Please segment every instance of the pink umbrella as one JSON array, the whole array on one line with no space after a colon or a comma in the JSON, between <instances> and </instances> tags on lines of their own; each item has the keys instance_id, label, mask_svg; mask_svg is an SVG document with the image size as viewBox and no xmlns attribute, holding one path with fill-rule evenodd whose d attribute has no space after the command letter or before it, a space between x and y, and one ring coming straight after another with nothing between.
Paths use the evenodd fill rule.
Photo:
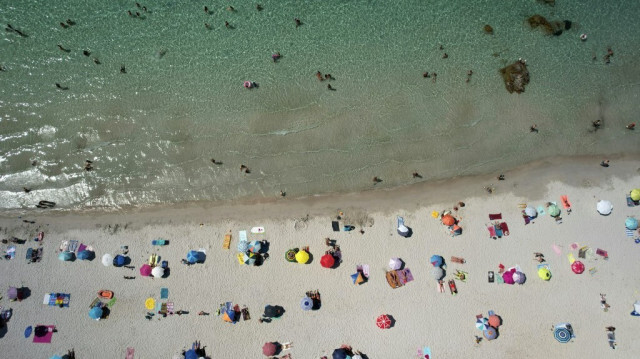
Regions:
<instances>
[{"instance_id":1,"label":"pink umbrella","mask_svg":"<svg viewBox=\"0 0 640 359\"><path fill-rule=\"evenodd\" d=\"M511 284L512 286L515 282L513 278L513 274L515 273L515 269L511 269L513 270L507 271L503 274L503 279L506 284Z\"/></svg>"},{"instance_id":2,"label":"pink umbrella","mask_svg":"<svg viewBox=\"0 0 640 359\"><path fill-rule=\"evenodd\" d=\"M580 274L584 272L585 268L584 264L580 261L574 261L574 262L571 266L573 272L577 274Z\"/></svg>"},{"instance_id":3,"label":"pink umbrella","mask_svg":"<svg viewBox=\"0 0 640 359\"><path fill-rule=\"evenodd\" d=\"M147 264L145 264L140 267L140 274L143 276L150 276L152 271L152 267Z\"/></svg>"}]
</instances>

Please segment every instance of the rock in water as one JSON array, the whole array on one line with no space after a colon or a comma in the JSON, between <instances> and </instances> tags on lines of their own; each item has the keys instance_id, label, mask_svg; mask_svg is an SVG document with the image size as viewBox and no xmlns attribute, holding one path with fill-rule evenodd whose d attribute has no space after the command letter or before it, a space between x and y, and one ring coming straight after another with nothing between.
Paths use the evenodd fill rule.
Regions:
<instances>
[{"instance_id":1,"label":"rock in water","mask_svg":"<svg viewBox=\"0 0 640 359\"><path fill-rule=\"evenodd\" d=\"M512 64L500 69L507 91L510 93L516 92L517 93L521 93L525 91L525 87L529 82L530 79L528 70L524 61L518 60Z\"/></svg>"},{"instance_id":2,"label":"rock in water","mask_svg":"<svg viewBox=\"0 0 640 359\"><path fill-rule=\"evenodd\" d=\"M483 29L486 34L494 35L493 34L494 32L492 26L491 26L488 24L486 24Z\"/></svg>"},{"instance_id":3,"label":"rock in water","mask_svg":"<svg viewBox=\"0 0 640 359\"><path fill-rule=\"evenodd\" d=\"M557 36L561 35L564 30L569 30L572 26L572 22L568 20L560 21L553 21L551 22L542 16L538 14L528 17L527 21L532 28L541 27L546 35L552 35Z\"/></svg>"}]
</instances>

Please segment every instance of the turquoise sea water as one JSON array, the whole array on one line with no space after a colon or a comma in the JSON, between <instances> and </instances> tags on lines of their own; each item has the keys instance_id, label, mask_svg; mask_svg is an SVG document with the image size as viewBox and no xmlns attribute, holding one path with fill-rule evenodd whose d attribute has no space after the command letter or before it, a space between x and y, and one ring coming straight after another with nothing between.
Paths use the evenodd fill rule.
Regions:
<instances>
[{"instance_id":1,"label":"turquoise sea water","mask_svg":"<svg viewBox=\"0 0 640 359\"><path fill-rule=\"evenodd\" d=\"M559 1L552 7L533 0L499 1L262 1L263 11L257 11L254 3L211 3L184 1L141 2L149 11L136 8L135 1L0 1L0 20L27 34L27 38L6 30L0 36L0 113L0 208L32 208L40 200L56 201L61 208L112 207L203 200L274 197L283 189L291 197L371 188L373 175L382 178L381 188L414 183L410 173L417 170L425 180L494 172L553 155L638 152L638 131L627 131L623 126L637 119L640 90L640 1ZM532 79L524 94L508 94L497 69L520 58L526 59ZM525 19L536 13L553 20L572 20L573 27L560 36L547 36L526 24ZM315 71L332 74L335 80L319 82ZM615 53L608 66L602 61L609 45ZM594 133L590 122L602 118L604 128ZM424 71L437 72L437 82L421 77ZM260 87L249 90L242 87L244 80L255 81ZM83 172L84 160L93 160L94 172ZM77 23L65 29L58 24L68 18ZM483 33L485 23L494 27L494 36ZM529 134L529 125L537 123L540 133ZM276 50L283 56L277 64L270 57ZM127 16L126 10L141 12L141 18ZM241 163L252 169L250 174L240 173ZM468 70L474 70L470 83L465 82ZM59 91L54 83L70 88ZM296 29L295 17L304 23ZM213 166L210 158L224 162ZM578 39L583 32L589 40Z\"/></svg>"}]
</instances>

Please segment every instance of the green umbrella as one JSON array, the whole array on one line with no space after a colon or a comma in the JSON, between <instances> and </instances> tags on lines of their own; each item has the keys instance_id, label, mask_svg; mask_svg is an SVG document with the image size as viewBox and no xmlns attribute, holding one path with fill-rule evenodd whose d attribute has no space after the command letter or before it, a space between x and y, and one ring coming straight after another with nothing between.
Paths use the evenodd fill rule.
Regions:
<instances>
[{"instance_id":1,"label":"green umbrella","mask_svg":"<svg viewBox=\"0 0 640 359\"><path fill-rule=\"evenodd\" d=\"M557 217L560 213L560 210L557 205L550 205L547 210L548 210L549 215L553 217Z\"/></svg>"}]
</instances>

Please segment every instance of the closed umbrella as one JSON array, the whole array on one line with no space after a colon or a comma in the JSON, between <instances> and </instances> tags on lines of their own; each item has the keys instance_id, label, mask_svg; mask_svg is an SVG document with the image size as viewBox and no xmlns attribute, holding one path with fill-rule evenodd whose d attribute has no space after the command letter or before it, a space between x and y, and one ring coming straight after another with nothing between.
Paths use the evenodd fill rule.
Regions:
<instances>
[{"instance_id":1,"label":"closed umbrella","mask_svg":"<svg viewBox=\"0 0 640 359\"><path fill-rule=\"evenodd\" d=\"M611 212L613 207L610 201L604 200L600 200L597 204L597 211L602 215L609 215Z\"/></svg>"},{"instance_id":2,"label":"closed umbrella","mask_svg":"<svg viewBox=\"0 0 640 359\"><path fill-rule=\"evenodd\" d=\"M487 330L485 329L489 328L489 324L488 319L483 317L484 318L481 318L477 319L476 324L476 328L480 330Z\"/></svg>"},{"instance_id":3,"label":"closed umbrella","mask_svg":"<svg viewBox=\"0 0 640 359\"><path fill-rule=\"evenodd\" d=\"M165 272L164 268L163 268L160 266L155 266L151 271L151 275L156 278L160 278L164 276Z\"/></svg>"},{"instance_id":4,"label":"closed umbrella","mask_svg":"<svg viewBox=\"0 0 640 359\"><path fill-rule=\"evenodd\" d=\"M556 217L560 214L560 210L558 206L553 204L547 208L547 210L550 216L555 217Z\"/></svg>"},{"instance_id":5,"label":"closed umbrella","mask_svg":"<svg viewBox=\"0 0 640 359\"><path fill-rule=\"evenodd\" d=\"M634 309L631 313L631 315L636 316L640 316L640 301L636 301L634 304Z\"/></svg>"},{"instance_id":6,"label":"closed umbrella","mask_svg":"<svg viewBox=\"0 0 640 359\"><path fill-rule=\"evenodd\" d=\"M313 301L311 298L304 296L306 297L303 297L300 303L301 309L303 309L305 311L311 310L313 307Z\"/></svg>"},{"instance_id":7,"label":"closed umbrella","mask_svg":"<svg viewBox=\"0 0 640 359\"><path fill-rule=\"evenodd\" d=\"M554 331L554 337L558 342L562 343L566 343L570 341L571 339L571 335L570 331L566 328L562 326L556 326L555 330Z\"/></svg>"},{"instance_id":8,"label":"closed umbrella","mask_svg":"<svg viewBox=\"0 0 640 359\"><path fill-rule=\"evenodd\" d=\"M249 245L248 241L244 241L242 240L238 242L237 248L239 252L245 252L249 250Z\"/></svg>"},{"instance_id":9,"label":"closed umbrella","mask_svg":"<svg viewBox=\"0 0 640 359\"><path fill-rule=\"evenodd\" d=\"M102 256L102 260L101 261L104 266L108 267L113 265L113 256L107 253Z\"/></svg>"},{"instance_id":10,"label":"closed umbrella","mask_svg":"<svg viewBox=\"0 0 640 359\"><path fill-rule=\"evenodd\" d=\"M577 274L580 274L584 272L585 268L584 264L580 261L574 261L571 266L572 271Z\"/></svg>"},{"instance_id":11,"label":"closed umbrella","mask_svg":"<svg viewBox=\"0 0 640 359\"><path fill-rule=\"evenodd\" d=\"M376 325L381 329L389 329L391 326L391 320L389 316L387 315L380 315L376 320Z\"/></svg>"},{"instance_id":12,"label":"closed umbrella","mask_svg":"<svg viewBox=\"0 0 640 359\"><path fill-rule=\"evenodd\" d=\"M402 264L402 260L396 257L392 258L391 258L389 262L389 267L393 270L397 270L401 268L403 263Z\"/></svg>"},{"instance_id":13,"label":"closed umbrella","mask_svg":"<svg viewBox=\"0 0 640 359\"><path fill-rule=\"evenodd\" d=\"M259 241L255 240L249 243L248 249L249 251L255 253L259 253L261 249L261 244Z\"/></svg>"},{"instance_id":14,"label":"closed umbrella","mask_svg":"<svg viewBox=\"0 0 640 359\"><path fill-rule=\"evenodd\" d=\"M515 273L515 270L510 270L512 271L507 271L504 273L503 274L503 279L506 284L511 284L511 285L515 284L515 282L513 278L513 274Z\"/></svg>"},{"instance_id":15,"label":"closed umbrella","mask_svg":"<svg viewBox=\"0 0 640 359\"><path fill-rule=\"evenodd\" d=\"M140 268L140 274L143 276L147 276L151 275L152 269L148 264L143 264Z\"/></svg>"},{"instance_id":16,"label":"closed umbrella","mask_svg":"<svg viewBox=\"0 0 640 359\"><path fill-rule=\"evenodd\" d=\"M484 337L488 340L492 340L497 338L497 331L495 328L489 327L483 331Z\"/></svg>"},{"instance_id":17,"label":"closed umbrella","mask_svg":"<svg viewBox=\"0 0 640 359\"><path fill-rule=\"evenodd\" d=\"M347 359L348 357L348 353L345 349L341 348L337 348L339 349L335 349L332 354L332 359Z\"/></svg>"},{"instance_id":18,"label":"closed umbrella","mask_svg":"<svg viewBox=\"0 0 640 359\"><path fill-rule=\"evenodd\" d=\"M535 218L537 215L537 210L533 207L529 206L527 207L526 207L524 211L527 216L533 218Z\"/></svg>"},{"instance_id":19,"label":"closed umbrella","mask_svg":"<svg viewBox=\"0 0 640 359\"><path fill-rule=\"evenodd\" d=\"M540 278L546 281L550 280L551 276L551 273L549 269L543 267L538 270L538 274Z\"/></svg>"},{"instance_id":20,"label":"closed umbrella","mask_svg":"<svg viewBox=\"0 0 640 359\"><path fill-rule=\"evenodd\" d=\"M306 264L310 258L309 253L303 250L300 250L295 256L297 262L302 264Z\"/></svg>"},{"instance_id":21,"label":"closed umbrella","mask_svg":"<svg viewBox=\"0 0 640 359\"><path fill-rule=\"evenodd\" d=\"M89 317L93 319L98 320L102 317L103 313L103 312L102 308L96 306L96 307L91 308L89 312Z\"/></svg>"},{"instance_id":22,"label":"closed umbrella","mask_svg":"<svg viewBox=\"0 0 640 359\"><path fill-rule=\"evenodd\" d=\"M434 267L433 269L432 267L431 273L435 280L441 280L444 276L444 270L440 267Z\"/></svg>"},{"instance_id":23,"label":"closed umbrella","mask_svg":"<svg viewBox=\"0 0 640 359\"><path fill-rule=\"evenodd\" d=\"M500 318L496 315L490 315L488 319L488 323L491 327L496 328L497 328L500 326L501 322Z\"/></svg>"},{"instance_id":24,"label":"closed umbrella","mask_svg":"<svg viewBox=\"0 0 640 359\"><path fill-rule=\"evenodd\" d=\"M640 189L634 189L630 192L630 196L633 201L640 201Z\"/></svg>"},{"instance_id":25,"label":"closed umbrella","mask_svg":"<svg viewBox=\"0 0 640 359\"><path fill-rule=\"evenodd\" d=\"M63 251L65 252L61 252L58 257L60 261L71 261L74 257L74 253L67 251Z\"/></svg>"},{"instance_id":26,"label":"closed umbrella","mask_svg":"<svg viewBox=\"0 0 640 359\"><path fill-rule=\"evenodd\" d=\"M121 255L116 255L116 256L113 260L113 265L117 267L122 267L125 263L127 258Z\"/></svg>"},{"instance_id":27,"label":"closed umbrella","mask_svg":"<svg viewBox=\"0 0 640 359\"><path fill-rule=\"evenodd\" d=\"M9 287L7 293L9 299L11 300L15 300L17 299L18 291L16 287Z\"/></svg>"},{"instance_id":28,"label":"closed umbrella","mask_svg":"<svg viewBox=\"0 0 640 359\"><path fill-rule=\"evenodd\" d=\"M335 264L335 258L330 254L326 254L322 256L320 262L321 266L325 268L332 268Z\"/></svg>"},{"instance_id":29,"label":"closed umbrella","mask_svg":"<svg viewBox=\"0 0 640 359\"><path fill-rule=\"evenodd\" d=\"M625 227L630 230L634 230L638 228L638 222L636 218L632 217L628 217L625 221Z\"/></svg>"},{"instance_id":30,"label":"closed umbrella","mask_svg":"<svg viewBox=\"0 0 640 359\"><path fill-rule=\"evenodd\" d=\"M244 264L251 265L255 264L256 258L255 254L251 253L247 254L246 252L243 256L243 260Z\"/></svg>"},{"instance_id":31,"label":"closed umbrella","mask_svg":"<svg viewBox=\"0 0 640 359\"><path fill-rule=\"evenodd\" d=\"M82 250L84 251L78 252L77 257L78 259L83 260L89 260L93 257L93 253L91 251L87 250Z\"/></svg>"},{"instance_id":32,"label":"closed umbrella","mask_svg":"<svg viewBox=\"0 0 640 359\"><path fill-rule=\"evenodd\" d=\"M440 267L442 266L444 261L442 256L438 255L432 255L430 259L430 263L435 267Z\"/></svg>"},{"instance_id":33,"label":"closed umbrella","mask_svg":"<svg viewBox=\"0 0 640 359\"><path fill-rule=\"evenodd\" d=\"M524 284L525 280L526 282L526 277L524 273L516 271L513 275L513 279L515 283L520 284Z\"/></svg>"},{"instance_id":34,"label":"closed umbrella","mask_svg":"<svg viewBox=\"0 0 640 359\"><path fill-rule=\"evenodd\" d=\"M262 349L265 356L271 356L276 355L276 354L278 350L278 346L276 343L270 342L268 342L264 344Z\"/></svg>"},{"instance_id":35,"label":"closed umbrella","mask_svg":"<svg viewBox=\"0 0 640 359\"><path fill-rule=\"evenodd\" d=\"M447 226L451 226L455 223L455 219L453 216L446 214L448 215L443 216L442 219L442 223Z\"/></svg>"}]
</instances>

